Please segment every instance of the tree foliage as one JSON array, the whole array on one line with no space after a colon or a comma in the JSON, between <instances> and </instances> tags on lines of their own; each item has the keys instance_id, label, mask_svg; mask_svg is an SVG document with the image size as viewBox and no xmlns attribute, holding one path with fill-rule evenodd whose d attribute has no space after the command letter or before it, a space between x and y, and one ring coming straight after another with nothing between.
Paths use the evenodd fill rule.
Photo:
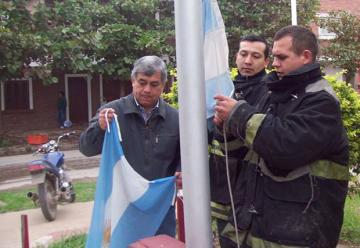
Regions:
<instances>
[{"instance_id":1,"label":"tree foliage","mask_svg":"<svg viewBox=\"0 0 360 248\"><path fill-rule=\"evenodd\" d=\"M234 56L239 46L239 40L241 36L249 34L256 34L264 36L271 44L272 38L278 29L291 24L291 1L287 0L270 0L266 1L252 0L220 0L218 1L225 24L230 51L230 56ZM297 0L298 25L308 26L314 19L319 8L319 0L308 1L306 0Z\"/></svg>"},{"instance_id":2,"label":"tree foliage","mask_svg":"<svg viewBox=\"0 0 360 248\"><path fill-rule=\"evenodd\" d=\"M330 12L329 17L319 20L320 27L327 29L328 31L336 34L336 37L330 41L328 45L323 50L324 56L327 63L334 64L339 67L347 70L345 74L345 79L347 83L350 83L354 76L360 65L360 21L357 17L352 15L347 12L343 11L339 11L335 12Z\"/></svg>"},{"instance_id":3,"label":"tree foliage","mask_svg":"<svg viewBox=\"0 0 360 248\"><path fill-rule=\"evenodd\" d=\"M135 59L146 54L174 54L174 45L170 42L174 34L171 12L171 5L163 1L157 0L144 0L140 1L128 0L114 0L105 4L100 1L82 0L55 1L52 7L39 3L31 15L25 7L28 1L20 0L8 2L0 2L0 9L1 20L0 27L0 62L1 78L17 77L25 72L43 79L49 83L57 81L51 77L55 69L72 72L102 73L106 75L117 76L123 78L128 78L130 67ZM30 62L37 62L37 67L30 66ZM155 19L156 14L161 17Z\"/></svg>"},{"instance_id":4,"label":"tree foliage","mask_svg":"<svg viewBox=\"0 0 360 248\"><path fill-rule=\"evenodd\" d=\"M175 66L174 9L174 2L161 0L112 0L108 1L84 0L55 1L51 6L39 3L33 10L31 14L27 8L28 0L0 1L0 80L24 76L36 76L48 83L56 82L53 71L60 70L70 72L100 73L116 77L128 78L131 65L136 58L148 54L167 55ZM271 0L267 1L249 0L218 0L227 30L231 58L236 52L240 36L250 33L262 34L270 40L276 31L283 26L290 24L290 0ZM299 24L307 25L313 18L318 6L318 0L310 1L298 0L298 13ZM34 61L36 66L30 66Z\"/></svg>"}]
</instances>

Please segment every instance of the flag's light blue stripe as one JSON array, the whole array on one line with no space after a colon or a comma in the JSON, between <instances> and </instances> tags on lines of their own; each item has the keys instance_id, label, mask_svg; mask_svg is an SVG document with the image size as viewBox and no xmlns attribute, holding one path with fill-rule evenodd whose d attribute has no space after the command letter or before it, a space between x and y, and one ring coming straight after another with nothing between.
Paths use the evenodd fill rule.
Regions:
<instances>
[{"instance_id":1,"label":"flag's light blue stripe","mask_svg":"<svg viewBox=\"0 0 360 248\"><path fill-rule=\"evenodd\" d=\"M110 136L107 132L104 140L103 149L105 146L107 150L102 154L99 171L99 174L97 182L95 197L92 215L92 219L89 231L89 234L87 238L86 247L90 248L93 247L101 247L103 242L104 222L106 201L110 197L112 190L112 180L108 179L113 178L112 174L113 168L117 162L123 155L123 151L119 141L118 133L116 131L115 122L111 122L111 130L113 130Z\"/></svg>"},{"instance_id":2,"label":"flag's light blue stripe","mask_svg":"<svg viewBox=\"0 0 360 248\"><path fill-rule=\"evenodd\" d=\"M102 155L101 160L101 164L105 165L100 170L99 178L100 178L101 183L105 189L105 192L104 199L110 198L109 197L112 191L112 181L110 180L105 180L111 178L112 178L113 167L114 167L124 154L121 146L119 140L118 132L115 132L116 128L114 128L116 124L113 121L111 124L113 132L113 134L111 135L105 135L104 146L108 149ZM111 181L111 183L108 182Z\"/></svg>"},{"instance_id":3,"label":"flag's light blue stripe","mask_svg":"<svg viewBox=\"0 0 360 248\"><path fill-rule=\"evenodd\" d=\"M172 204L165 204L172 201L175 191L175 177L170 177L165 179L152 181L148 189L143 196L133 203L129 205L120 219L114 231L113 230L110 248L126 248L130 244L142 238L153 236L159 228L171 205Z\"/></svg>"},{"instance_id":4,"label":"flag's light blue stripe","mask_svg":"<svg viewBox=\"0 0 360 248\"><path fill-rule=\"evenodd\" d=\"M217 29L220 25L220 24L216 18L212 5L211 0L204 0L204 9L203 7L204 13L204 19L203 17L204 23L204 33L207 33L211 31L212 30Z\"/></svg>"},{"instance_id":5,"label":"flag's light blue stripe","mask_svg":"<svg viewBox=\"0 0 360 248\"><path fill-rule=\"evenodd\" d=\"M221 94L226 96L230 96L230 95L233 90L233 83L231 79L230 74L227 72L216 77L206 81L206 87L207 91L206 92L207 114L207 118L209 118L213 116L215 111L214 108L216 104L216 102L213 97L218 94Z\"/></svg>"}]
</instances>

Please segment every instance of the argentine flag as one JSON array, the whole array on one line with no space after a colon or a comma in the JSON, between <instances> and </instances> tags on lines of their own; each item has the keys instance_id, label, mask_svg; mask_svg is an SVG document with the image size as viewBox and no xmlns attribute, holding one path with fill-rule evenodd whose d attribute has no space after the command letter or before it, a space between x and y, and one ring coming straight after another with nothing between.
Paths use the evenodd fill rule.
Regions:
<instances>
[{"instance_id":1,"label":"argentine flag","mask_svg":"<svg viewBox=\"0 0 360 248\"><path fill-rule=\"evenodd\" d=\"M214 108L216 103L213 97L218 94L229 96L231 95L234 89L233 83L230 76L228 61L228 54L229 52L224 23L220 11L217 0L203 0L203 20L205 36L204 37L204 60L205 70L206 92L206 98L207 118L211 118L215 114Z\"/></svg>"},{"instance_id":2,"label":"argentine flag","mask_svg":"<svg viewBox=\"0 0 360 248\"><path fill-rule=\"evenodd\" d=\"M110 127L106 132L102 151L102 155L99 174L97 182L94 206L93 207L92 220L87 239L86 248L93 248L107 247L126 248L130 244L145 237L154 236L173 202L175 194L175 177L173 176L152 181L148 181L136 172L129 164L124 156L123 150L120 143L120 131L117 121L117 115L109 125Z\"/></svg>"}]
</instances>

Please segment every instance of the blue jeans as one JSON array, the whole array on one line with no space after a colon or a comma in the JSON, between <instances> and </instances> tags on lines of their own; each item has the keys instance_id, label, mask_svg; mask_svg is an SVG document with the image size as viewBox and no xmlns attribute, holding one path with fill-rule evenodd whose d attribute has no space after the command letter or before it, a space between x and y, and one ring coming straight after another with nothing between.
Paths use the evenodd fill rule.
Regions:
<instances>
[{"instance_id":1,"label":"blue jeans","mask_svg":"<svg viewBox=\"0 0 360 248\"><path fill-rule=\"evenodd\" d=\"M59 126L63 126L66 119L65 114L66 116L65 110L59 110L58 113L58 120Z\"/></svg>"},{"instance_id":2,"label":"blue jeans","mask_svg":"<svg viewBox=\"0 0 360 248\"><path fill-rule=\"evenodd\" d=\"M175 237L176 233L176 224L175 211L175 207L173 206L171 206L163 221L155 235L165 234L172 237Z\"/></svg>"}]
</instances>

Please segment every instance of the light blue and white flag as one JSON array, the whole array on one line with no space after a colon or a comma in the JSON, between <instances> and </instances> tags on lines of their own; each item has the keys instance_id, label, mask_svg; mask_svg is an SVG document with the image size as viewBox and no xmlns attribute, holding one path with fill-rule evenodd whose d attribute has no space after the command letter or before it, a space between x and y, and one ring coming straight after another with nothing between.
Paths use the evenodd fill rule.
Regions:
<instances>
[{"instance_id":1,"label":"light blue and white flag","mask_svg":"<svg viewBox=\"0 0 360 248\"><path fill-rule=\"evenodd\" d=\"M129 164L124 156L123 150L120 143L120 133L116 115L114 119L110 124L110 128L106 132L102 151L102 155L99 174L97 182L96 191L91 224L86 245L87 248L113 247L120 248L126 248L130 244L145 237L154 236L173 202L175 195L175 177L173 176L152 181L148 181L136 172Z\"/></svg>"},{"instance_id":2,"label":"light blue and white flag","mask_svg":"<svg viewBox=\"0 0 360 248\"><path fill-rule=\"evenodd\" d=\"M233 83L230 76L228 61L228 56L229 52L224 23L221 14L217 1L218 0L203 0L203 8L204 12L203 16L204 30L205 34L204 39L204 59L205 71L207 118L211 118L214 114L214 108L216 103L213 97L218 94L229 96L231 95L234 89Z\"/></svg>"}]
</instances>

